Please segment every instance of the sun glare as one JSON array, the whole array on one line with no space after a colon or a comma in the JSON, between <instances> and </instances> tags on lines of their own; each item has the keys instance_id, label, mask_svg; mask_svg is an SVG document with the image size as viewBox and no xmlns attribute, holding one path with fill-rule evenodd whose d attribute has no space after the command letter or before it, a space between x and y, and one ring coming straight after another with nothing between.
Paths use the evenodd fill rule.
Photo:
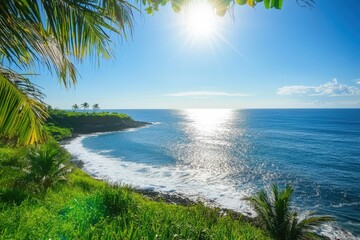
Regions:
<instances>
[{"instance_id":1,"label":"sun glare","mask_svg":"<svg viewBox=\"0 0 360 240\"><path fill-rule=\"evenodd\" d=\"M194 3L189 6L187 10L186 21L186 29L192 37L199 38L211 37L215 32L216 30L216 17L214 12L210 5L209 5L205 3Z\"/></svg>"},{"instance_id":2,"label":"sun glare","mask_svg":"<svg viewBox=\"0 0 360 240\"><path fill-rule=\"evenodd\" d=\"M224 44L228 46L232 49L237 53L240 54L236 48L227 40L226 36L228 31L227 29L229 20L228 16L219 17L216 13L216 10L206 1L199 0L195 0L188 4L184 10L183 14L180 15L179 21L179 25L181 29L178 34L179 38L180 36L184 39L183 46L184 48L189 49L197 48L200 49L209 49L209 45L212 52L216 52L216 50L222 51L222 45Z\"/></svg>"}]
</instances>

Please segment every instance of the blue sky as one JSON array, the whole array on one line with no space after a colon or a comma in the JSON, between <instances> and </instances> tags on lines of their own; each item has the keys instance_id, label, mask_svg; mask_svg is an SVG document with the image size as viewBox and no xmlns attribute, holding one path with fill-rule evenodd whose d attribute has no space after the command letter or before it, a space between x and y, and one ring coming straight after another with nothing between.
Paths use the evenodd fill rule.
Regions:
<instances>
[{"instance_id":1,"label":"blue sky","mask_svg":"<svg viewBox=\"0 0 360 240\"><path fill-rule=\"evenodd\" d=\"M233 14L220 18L216 18L216 33L209 37L189 39L189 32L185 31L190 18L185 13L175 14L168 5L163 7L152 16L145 14L135 14L135 27L132 39L121 42L114 37L114 60L102 60L99 67L89 60L77 66L80 75L77 87L67 90L58 84L56 78L45 71L38 77L34 78L34 82L42 87L47 96L45 101L54 107L69 109L75 103L80 104L86 101L90 104L98 103L102 109L185 108L324 108L360 107L360 1L356 0L339 1L317 0L317 7L310 9L299 7L294 0L284 0L283 10L266 10L261 3L254 9L247 6L235 6Z\"/></svg>"}]
</instances>

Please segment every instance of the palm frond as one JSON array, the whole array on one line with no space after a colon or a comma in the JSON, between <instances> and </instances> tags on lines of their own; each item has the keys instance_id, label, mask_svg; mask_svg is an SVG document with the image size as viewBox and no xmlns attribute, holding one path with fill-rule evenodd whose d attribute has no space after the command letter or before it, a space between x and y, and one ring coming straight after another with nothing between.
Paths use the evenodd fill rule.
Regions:
<instances>
[{"instance_id":1,"label":"palm frond","mask_svg":"<svg viewBox=\"0 0 360 240\"><path fill-rule=\"evenodd\" d=\"M47 115L45 106L42 100L44 96L39 89L26 78L8 69L0 67L0 133L11 138L17 137L19 143L30 144L38 142L44 139L44 133L42 125L48 115Z\"/></svg>"},{"instance_id":2,"label":"palm frond","mask_svg":"<svg viewBox=\"0 0 360 240\"><path fill-rule=\"evenodd\" d=\"M68 159L64 153L57 144L50 142L43 145L35 146L29 149L27 156L28 161L29 159L29 177L38 184L46 190L50 187L57 182L61 180L65 180L65 175L68 173L69 167L67 164Z\"/></svg>"},{"instance_id":3,"label":"palm frond","mask_svg":"<svg viewBox=\"0 0 360 240\"><path fill-rule=\"evenodd\" d=\"M33 0L21 1L3 0L0 4L0 58L5 59L23 69L30 69L37 63L46 65L49 70L55 73L66 87L76 83L76 71L72 62L74 60L81 61L87 56L93 56L98 59L101 57L109 58L112 54L110 46L111 41L110 36L110 32L115 32L126 38L128 29L132 34L133 20L132 10L135 8L124 0Z\"/></svg>"},{"instance_id":4,"label":"palm frond","mask_svg":"<svg viewBox=\"0 0 360 240\"><path fill-rule=\"evenodd\" d=\"M334 218L330 216L315 216L315 213L311 213L299 222L298 226L302 229L308 231L314 231L318 228L325 223L329 222L334 221Z\"/></svg>"},{"instance_id":5,"label":"palm frond","mask_svg":"<svg viewBox=\"0 0 360 240\"><path fill-rule=\"evenodd\" d=\"M46 66L49 71L56 74L60 81L66 88L76 83L77 73L73 63L75 61L81 62L85 57L89 56L97 58L103 57L107 58L111 56L111 43L110 34L114 32L126 38L128 28L132 34L133 18L132 12L135 8L124 0L21 0L17 1L9 0L1 0L0 5L0 65L1 69L0 82L0 111L1 115L0 126L1 134L11 137L19 137L19 142L26 143L34 143L43 139L42 124L46 116L44 105L41 100L43 96L37 87L26 78L10 70L3 67L6 61L11 67L12 63L22 70L27 71L31 70L36 66Z\"/></svg>"},{"instance_id":6,"label":"palm frond","mask_svg":"<svg viewBox=\"0 0 360 240\"><path fill-rule=\"evenodd\" d=\"M288 186L283 190L280 191L276 185L272 185L271 192L269 195L263 190L259 191L255 196L245 198L254 208L264 228L274 239L281 240L311 239L323 239L324 237L318 234L316 231L320 225L333 220L333 218L328 216L314 216L314 212L299 222L298 214L290 209L291 198L293 191L292 187Z\"/></svg>"}]
</instances>

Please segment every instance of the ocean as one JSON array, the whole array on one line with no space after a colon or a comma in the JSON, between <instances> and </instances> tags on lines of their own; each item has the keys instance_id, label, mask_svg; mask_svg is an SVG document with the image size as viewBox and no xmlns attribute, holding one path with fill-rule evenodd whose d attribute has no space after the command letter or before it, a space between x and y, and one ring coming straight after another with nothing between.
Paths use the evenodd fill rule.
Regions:
<instances>
[{"instance_id":1,"label":"ocean","mask_svg":"<svg viewBox=\"0 0 360 240\"><path fill-rule=\"evenodd\" d=\"M294 187L293 207L303 215L315 210L318 214L334 216L337 221L323 227L320 231L333 239L360 239L360 109L256 109L242 110L220 109L190 109L188 110L109 110L128 114L136 120L151 122L151 125L141 128L115 132L83 135L64 145L75 157L84 162L84 170L97 178L124 184L129 184L136 188L151 189L157 191L183 194L194 200L199 199L206 202L252 215L253 211L246 201L242 200L245 196L249 196L264 188L269 188L273 182L281 187L290 184Z\"/></svg>"}]
</instances>

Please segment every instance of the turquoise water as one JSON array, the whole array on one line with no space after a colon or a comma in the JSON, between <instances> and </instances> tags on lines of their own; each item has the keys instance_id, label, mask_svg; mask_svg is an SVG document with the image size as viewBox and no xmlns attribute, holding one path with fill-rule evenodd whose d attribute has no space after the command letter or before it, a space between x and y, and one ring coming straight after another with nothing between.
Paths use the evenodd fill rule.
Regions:
<instances>
[{"instance_id":1,"label":"turquoise water","mask_svg":"<svg viewBox=\"0 0 360 240\"><path fill-rule=\"evenodd\" d=\"M69 151L85 162L85 170L102 179L129 184L141 188L149 188L159 191L176 192L246 213L252 215L252 209L240 199L274 183L282 185L291 184L295 188L294 201L295 207L302 213L313 210L321 214L332 215L337 219L337 223L324 227L323 232L334 238L348 239L360 235L360 109L349 109L239 110L115 110L130 114L134 119L155 123L149 127L127 131L83 136L75 140L66 146Z\"/></svg>"}]
</instances>

